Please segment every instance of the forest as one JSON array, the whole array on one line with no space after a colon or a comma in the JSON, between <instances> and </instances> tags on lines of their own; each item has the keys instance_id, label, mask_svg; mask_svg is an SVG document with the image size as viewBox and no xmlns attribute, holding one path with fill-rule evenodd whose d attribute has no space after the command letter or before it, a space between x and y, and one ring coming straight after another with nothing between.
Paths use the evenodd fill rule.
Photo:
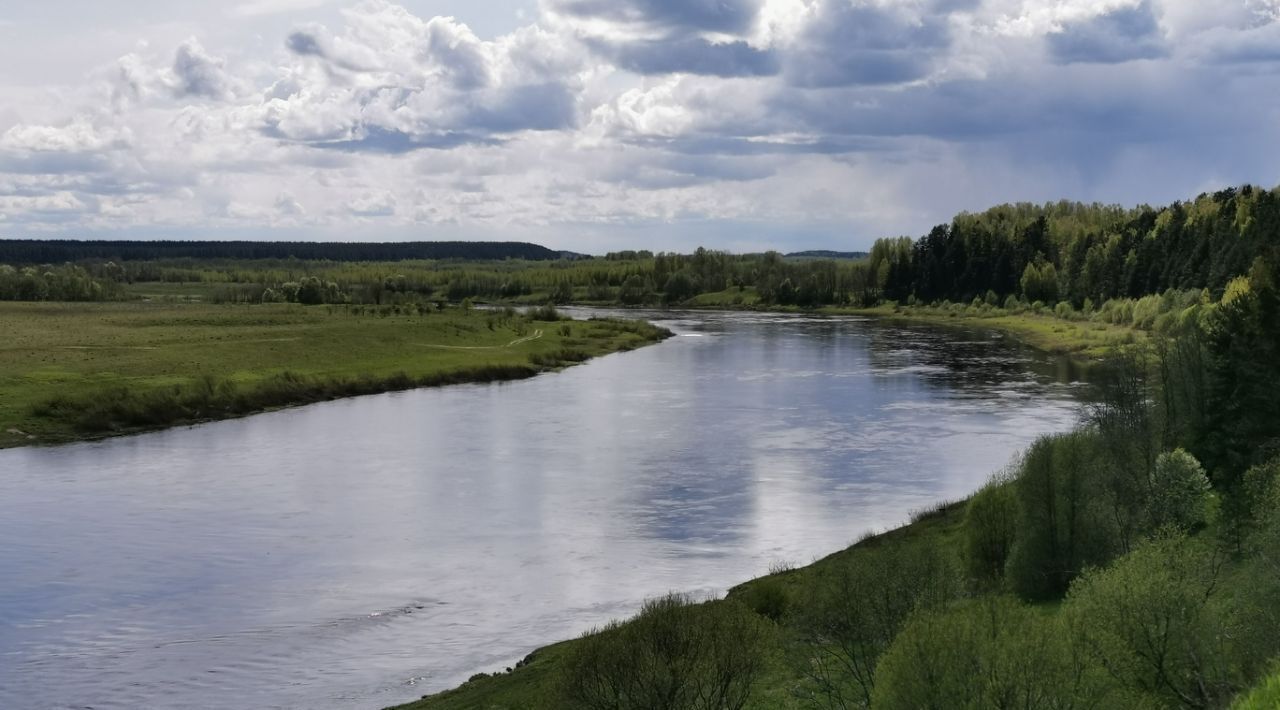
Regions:
<instances>
[{"instance_id":1,"label":"forest","mask_svg":"<svg viewBox=\"0 0 1280 710\"><path fill-rule=\"evenodd\" d=\"M905 237L878 239L864 259L826 258L832 252L736 254L700 248L689 254L624 251L593 258L557 258L561 254L535 245L490 243L318 244L234 242L0 242L0 300L123 300L137 296L129 285L145 282L201 285L207 301L387 304L472 300L528 303L769 307L867 307L882 304L956 304L1071 313L1113 322L1126 318L1147 329L1156 315L1221 298L1231 279L1245 274L1255 258L1273 253L1280 224L1280 188L1268 190L1244 185L1158 208L1069 203L1001 205L977 214L963 213L918 239Z\"/></svg>"}]
</instances>

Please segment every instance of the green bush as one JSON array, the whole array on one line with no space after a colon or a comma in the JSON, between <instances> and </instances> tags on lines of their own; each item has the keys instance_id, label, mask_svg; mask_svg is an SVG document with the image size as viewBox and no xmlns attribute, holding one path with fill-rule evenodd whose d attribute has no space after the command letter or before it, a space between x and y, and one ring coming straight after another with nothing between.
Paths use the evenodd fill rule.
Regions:
<instances>
[{"instance_id":1,"label":"green bush","mask_svg":"<svg viewBox=\"0 0 1280 710\"><path fill-rule=\"evenodd\" d=\"M992 479L972 497L966 509L963 530L966 569L970 576L981 583L987 584L995 582L1003 577L1005 565L1016 539L1019 515L1017 497L1011 474L1007 472Z\"/></svg>"},{"instance_id":2,"label":"green bush","mask_svg":"<svg viewBox=\"0 0 1280 710\"><path fill-rule=\"evenodd\" d=\"M1203 469L1195 458L1181 449L1159 455L1151 476L1151 496L1149 508L1153 529L1172 527L1186 532L1199 527L1206 523L1212 498L1211 485Z\"/></svg>"},{"instance_id":3,"label":"green bush","mask_svg":"<svg viewBox=\"0 0 1280 710\"><path fill-rule=\"evenodd\" d=\"M1222 555L1195 540L1171 536L1150 541L1106 569L1090 570L1071 587L1065 611L1087 653L1125 688L1160 706L1200 708L1220 707L1255 678L1278 646L1274 628L1259 618L1249 597L1265 590L1230 590L1223 580ZM1274 579L1262 586L1276 586Z\"/></svg>"},{"instance_id":4,"label":"green bush","mask_svg":"<svg viewBox=\"0 0 1280 710\"><path fill-rule=\"evenodd\" d=\"M741 710L750 699L755 681L760 673L770 629L768 622L733 600L696 604L687 596L674 594L646 602L637 617L625 623L615 622L582 638L565 660L559 676L559 707L593 710Z\"/></svg>"},{"instance_id":5,"label":"green bush","mask_svg":"<svg viewBox=\"0 0 1280 710\"><path fill-rule=\"evenodd\" d=\"M1108 678L1073 652L1068 631L1061 620L1007 597L983 597L948 609L915 615L886 652L877 671L871 708L889 710L1034 710L1054 708L1097 707L1108 689Z\"/></svg>"},{"instance_id":6,"label":"green bush","mask_svg":"<svg viewBox=\"0 0 1280 710\"><path fill-rule=\"evenodd\" d=\"M807 586L807 596L798 602L793 622L801 643L797 659L806 682L799 691L811 701L829 707L857 707L869 704L879 658L914 611L936 608L959 595L960 585L953 560L942 550L925 544L884 549L872 548L860 551L856 557L833 564Z\"/></svg>"},{"instance_id":7,"label":"green bush","mask_svg":"<svg viewBox=\"0 0 1280 710\"><path fill-rule=\"evenodd\" d=\"M771 576L754 581L741 597L742 602L758 614L775 622L781 621L786 615L790 606L790 596L784 582L776 576Z\"/></svg>"},{"instance_id":8,"label":"green bush","mask_svg":"<svg viewBox=\"0 0 1280 710\"><path fill-rule=\"evenodd\" d=\"M1083 430L1064 435L1044 437L1035 442L1022 461L1015 486L1019 504L1019 522L1016 542L1006 566L1006 572L1014 590L1025 599L1042 600L1057 598L1065 592L1073 579L1088 566L1106 563L1117 554L1118 538L1114 520L1097 491L1104 490L1105 456L1095 432Z\"/></svg>"}]
</instances>

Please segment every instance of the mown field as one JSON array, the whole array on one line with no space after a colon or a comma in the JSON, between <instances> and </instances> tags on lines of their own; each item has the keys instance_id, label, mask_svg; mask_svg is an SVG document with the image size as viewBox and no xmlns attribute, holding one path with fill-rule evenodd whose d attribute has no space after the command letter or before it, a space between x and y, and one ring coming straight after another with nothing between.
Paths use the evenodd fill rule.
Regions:
<instances>
[{"instance_id":1,"label":"mown field","mask_svg":"<svg viewBox=\"0 0 1280 710\"><path fill-rule=\"evenodd\" d=\"M0 305L0 447L56 443L244 414L276 407L343 396L426 385L516 378L662 339L666 332L634 322L559 320L553 311L531 312L376 307L304 306L293 304L229 305L150 302L96 303L9 303Z\"/></svg>"}]
</instances>

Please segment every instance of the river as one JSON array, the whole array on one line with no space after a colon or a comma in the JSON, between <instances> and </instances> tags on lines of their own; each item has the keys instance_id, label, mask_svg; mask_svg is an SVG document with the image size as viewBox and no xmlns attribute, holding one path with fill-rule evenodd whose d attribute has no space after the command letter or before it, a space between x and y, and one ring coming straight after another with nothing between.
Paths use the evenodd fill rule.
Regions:
<instances>
[{"instance_id":1,"label":"river","mask_svg":"<svg viewBox=\"0 0 1280 710\"><path fill-rule=\"evenodd\" d=\"M420 390L335 401L239 419L93 443L0 451L0 708L379 708L455 685L476 671L501 669L534 648L634 611L643 598L677 590L712 596L779 563L804 564L849 544L863 533L902 524L913 509L967 495L1038 435L1072 427L1083 391L1067 365L990 332L902 326L864 319L755 314L640 312L679 334L664 343L523 381Z\"/></svg>"}]
</instances>

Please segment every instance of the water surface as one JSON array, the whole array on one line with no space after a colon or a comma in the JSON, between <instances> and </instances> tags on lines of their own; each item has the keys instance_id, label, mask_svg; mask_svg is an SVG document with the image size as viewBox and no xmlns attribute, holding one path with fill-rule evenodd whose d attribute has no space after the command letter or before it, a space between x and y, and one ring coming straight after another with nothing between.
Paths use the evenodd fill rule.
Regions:
<instances>
[{"instance_id":1,"label":"water surface","mask_svg":"<svg viewBox=\"0 0 1280 710\"><path fill-rule=\"evenodd\" d=\"M1063 365L990 333L897 326L863 319L712 313L649 314L681 335L664 343L521 382L433 389L348 399L230 421L81 445L0 451L0 708L377 708L454 685L476 671L500 669L534 648L635 610L643 598L675 590L714 595L783 561L802 564L845 546L865 531L901 524L912 510L968 494L1037 435L1073 425L1078 391Z\"/></svg>"}]
</instances>

